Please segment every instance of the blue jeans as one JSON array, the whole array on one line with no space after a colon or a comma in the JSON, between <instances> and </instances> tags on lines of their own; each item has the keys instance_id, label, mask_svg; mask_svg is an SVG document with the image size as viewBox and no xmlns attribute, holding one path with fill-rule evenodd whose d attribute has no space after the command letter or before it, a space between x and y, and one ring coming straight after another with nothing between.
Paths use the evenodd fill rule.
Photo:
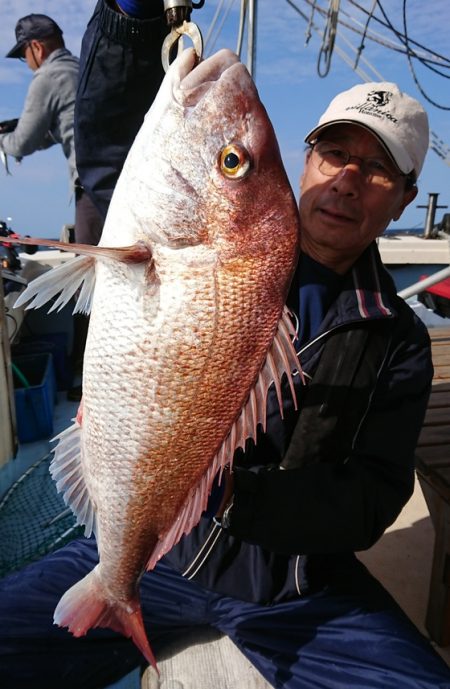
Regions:
<instances>
[{"instance_id":1,"label":"blue jeans","mask_svg":"<svg viewBox=\"0 0 450 689\"><path fill-rule=\"evenodd\" d=\"M450 688L450 669L403 613L390 596L356 559L343 580L312 596L267 606L244 602L206 590L187 580L163 563L144 576L141 585L142 605L147 632L157 658L167 642L184 636L188 639L193 628L211 626L228 635L274 687L286 689L427 689ZM52 623L53 611L65 590L87 573L97 562L96 544L93 540L80 539L20 571L0 581L0 688L8 689L97 689L118 680L144 661L131 641L109 630L97 629L78 639Z\"/></svg>"}]
</instances>

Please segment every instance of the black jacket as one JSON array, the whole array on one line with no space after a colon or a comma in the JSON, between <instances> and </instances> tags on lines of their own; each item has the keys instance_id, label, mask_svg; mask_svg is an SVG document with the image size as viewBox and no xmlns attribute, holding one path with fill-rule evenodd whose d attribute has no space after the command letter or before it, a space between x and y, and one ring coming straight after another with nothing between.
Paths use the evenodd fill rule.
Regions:
<instances>
[{"instance_id":1,"label":"black jacket","mask_svg":"<svg viewBox=\"0 0 450 689\"><path fill-rule=\"evenodd\" d=\"M371 547L398 515L412 493L414 482L414 452L426 409L433 373L429 338L426 328L403 300L398 297L392 279L382 265L374 243L360 258L346 278L343 288L329 310L316 337L301 349L299 357L308 380L319 374L325 343L338 362L342 342L333 345L333 337L348 331L352 338L361 328L371 333L368 341L376 337L376 346L367 349L357 368L371 364L372 374L358 374L371 386L359 399L356 378L349 385L347 409L338 410L337 426L330 431L325 422L313 423L303 440L307 460L290 452L295 468L280 470L278 466L285 457L298 416L286 393L285 420L281 421L275 400L269 398L267 434L261 434L256 445L249 445L245 453L239 452L235 459L235 493L229 530L222 529L208 513L194 530L167 554L165 561L208 588L242 599L268 603L317 590L328 584L354 552ZM330 385L317 386L316 394L330 400L336 392ZM298 384L300 407L308 405L308 397ZM311 453L310 446L323 449Z\"/></svg>"}]
</instances>

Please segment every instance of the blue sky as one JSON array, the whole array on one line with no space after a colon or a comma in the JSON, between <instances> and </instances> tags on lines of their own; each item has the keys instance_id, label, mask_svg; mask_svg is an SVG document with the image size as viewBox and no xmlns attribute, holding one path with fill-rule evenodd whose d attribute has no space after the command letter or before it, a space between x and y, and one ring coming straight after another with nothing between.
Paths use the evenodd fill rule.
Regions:
<instances>
[{"instance_id":1,"label":"blue sky","mask_svg":"<svg viewBox=\"0 0 450 689\"><path fill-rule=\"evenodd\" d=\"M311 37L306 46L308 20L311 16L311 0L293 0L306 17L305 21L286 0L259 0L256 68L255 79L262 99L274 124L286 169L296 196L304 152L303 137L315 124L330 100L336 93L367 79L357 74L352 68L361 37L353 29L364 29L367 16L347 0L341 0L339 18L353 28L339 27L329 73L325 78L318 77L317 64L326 20L316 8ZM70 199L66 160L59 145L49 150L36 153L24 159L20 165L10 161L12 176L7 176L0 167L0 218L12 217L11 225L15 231L33 236L57 237L63 224L73 222L74 206ZM449 70L443 65L433 65L444 74L437 74L414 62L420 86L431 100L448 108L443 110L427 102L414 81L405 55L383 44L400 46L393 33L372 19L368 29L381 43L366 39L360 65L371 80L395 81L402 89L422 102L429 114L431 130L443 141L443 147L450 147L450 105ZM40 12L52 16L63 29L67 47L78 56L84 30L95 6L95 0L2 0L0 11L0 55L4 55L14 44L14 27L18 18L32 12ZM449 58L450 3L446 0L434 0L428 3L418 0L405 0L408 35L427 48ZM430 150L419 183L419 195L393 228L422 227L426 211L416 206L427 204L428 192L439 192L439 203L450 205L450 166ZM17 60L0 58L0 120L20 116L31 74L26 65ZM221 8L220 19L229 8L220 36L215 31L206 45L206 55L224 46L235 50L240 0L206 0L204 7L192 13L206 38L217 7ZM390 20L398 30L403 30L402 1L383 0L382 4ZM371 9L373 0L359 0L360 7ZM320 0L316 5L327 10L329 2ZM438 210L437 220L447 210ZM379 8L374 16L382 18ZM242 60L246 58L245 41Z\"/></svg>"}]
</instances>

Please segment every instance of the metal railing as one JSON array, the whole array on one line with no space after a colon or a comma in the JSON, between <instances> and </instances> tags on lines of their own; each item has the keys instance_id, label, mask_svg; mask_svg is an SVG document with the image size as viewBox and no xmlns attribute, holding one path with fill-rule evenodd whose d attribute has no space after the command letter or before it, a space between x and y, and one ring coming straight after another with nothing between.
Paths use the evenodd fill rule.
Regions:
<instances>
[{"instance_id":1,"label":"metal railing","mask_svg":"<svg viewBox=\"0 0 450 689\"><path fill-rule=\"evenodd\" d=\"M398 292L398 295L404 299L411 297L420 293L424 291L429 287L445 279L450 277L450 266L442 270L438 271L432 275L419 281L408 287Z\"/></svg>"}]
</instances>

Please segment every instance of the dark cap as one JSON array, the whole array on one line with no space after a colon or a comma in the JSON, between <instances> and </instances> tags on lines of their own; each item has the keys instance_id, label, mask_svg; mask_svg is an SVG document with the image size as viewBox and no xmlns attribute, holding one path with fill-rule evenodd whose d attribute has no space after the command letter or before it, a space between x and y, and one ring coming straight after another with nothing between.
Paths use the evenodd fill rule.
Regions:
<instances>
[{"instance_id":1,"label":"dark cap","mask_svg":"<svg viewBox=\"0 0 450 689\"><path fill-rule=\"evenodd\" d=\"M40 14L30 14L18 20L15 28L16 44L6 55L7 58L21 58L23 48L30 40L42 40L54 36L62 36L63 32L55 21L46 15Z\"/></svg>"}]
</instances>

